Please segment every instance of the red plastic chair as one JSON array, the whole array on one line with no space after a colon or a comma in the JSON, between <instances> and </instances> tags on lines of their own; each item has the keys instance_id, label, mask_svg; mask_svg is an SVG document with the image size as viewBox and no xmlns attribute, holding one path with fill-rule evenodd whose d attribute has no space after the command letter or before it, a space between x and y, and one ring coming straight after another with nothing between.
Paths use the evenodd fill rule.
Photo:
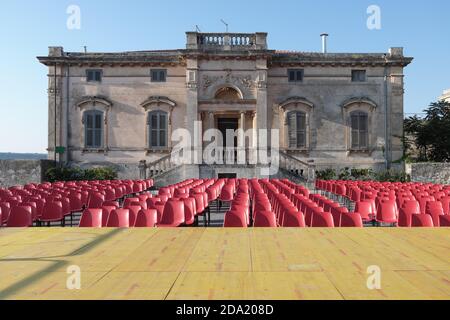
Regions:
<instances>
[{"instance_id":1,"label":"red plastic chair","mask_svg":"<svg viewBox=\"0 0 450 320\"><path fill-rule=\"evenodd\" d=\"M0 225L7 223L10 213L11 210L9 202L0 202L0 208L2 212L2 218L0 221Z\"/></svg>"},{"instance_id":2,"label":"red plastic chair","mask_svg":"<svg viewBox=\"0 0 450 320\"><path fill-rule=\"evenodd\" d=\"M152 228L156 226L157 222L157 211L154 209L142 209L144 210L140 210L137 216L135 224L135 227L148 227Z\"/></svg>"},{"instance_id":3,"label":"red plastic chair","mask_svg":"<svg viewBox=\"0 0 450 320\"><path fill-rule=\"evenodd\" d=\"M32 210L30 206L16 206L11 209L11 210L9 218L7 222L7 227L28 227L32 226Z\"/></svg>"},{"instance_id":4,"label":"red plastic chair","mask_svg":"<svg viewBox=\"0 0 450 320\"><path fill-rule=\"evenodd\" d=\"M135 224L138 213L143 209L141 206L133 206L132 205L124 207L124 209L128 209L129 211L129 223L132 228Z\"/></svg>"},{"instance_id":5,"label":"red plastic chair","mask_svg":"<svg viewBox=\"0 0 450 320\"><path fill-rule=\"evenodd\" d=\"M427 214L413 214L412 217L412 227L434 227L433 220L431 216Z\"/></svg>"},{"instance_id":6,"label":"red plastic chair","mask_svg":"<svg viewBox=\"0 0 450 320\"><path fill-rule=\"evenodd\" d=\"M450 213L450 196L444 196L446 197L442 197L440 200L442 204L443 210L445 215L449 215Z\"/></svg>"},{"instance_id":7,"label":"red plastic chair","mask_svg":"<svg viewBox=\"0 0 450 320\"><path fill-rule=\"evenodd\" d=\"M341 222L340 226L343 227L355 227L362 228L363 226L363 221L361 215L358 213L342 213L341 218Z\"/></svg>"},{"instance_id":8,"label":"red plastic chair","mask_svg":"<svg viewBox=\"0 0 450 320\"><path fill-rule=\"evenodd\" d=\"M254 223L254 227L270 228L277 227L276 217L274 213L270 211L259 211L255 216Z\"/></svg>"},{"instance_id":9,"label":"red plastic chair","mask_svg":"<svg viewBox=\"0 0 450 320\"><path fill-rule=\"evenodd\" d=\"M220 201L227 202L232 201L234 198L234 188L232 185L228 184L223 187L220 195L219 198Z\"/></svg>"},{"instance_id":10,"label":"red plastic chair","mask_svg":"<svg viewBox=\"0 0 450 320\"><path fill-rule=\"evenodd\" d=\"M224 227L227 228L247 228L247 220L245 216L242 212L232 211L228 211L225 215L224 223Z\"/></svg>"},{"instance_id":11,"label":"red plastic chair","mask_svg":"<svg viewBox=\"0 0 450 320\"><path fill-rule=\"evenodd\" d=\"M115 207L116 206L102 206L102 213L103 211L102 218L102 226L105 227L107 226L108 219L111 212L119 208Z\"/></svg>"},{"instance_id":12,"label":"red plastic chair","mask_svg":"<svg viewBox=\"0 0 450 320\"><path fill-rule=\"evenodd\" d=\"M103 209L86 209L83 213L80 220L79 225L79 227L86 228L102 228L103 224L102 222L103 216Z\"/></svg>"},{"instance_id":13,"label":"red plastic chair","mask_svg":"<svg viewBox=\"0 0 450 320\"><path fill-rule=\"evenodd\" d=\"M397 223L398 221L398 217L396 207L396 202L392 200L388 200L390 201L381 202L377 210L376 220L379 222L386 223Z\"/></svg>"},{"instance_id":14,"label":"red plastic chair","mask_svg":"<svg viewBox=\"0 0 450 320\"><path fill-rule=\"evenodd\" d=\"M164 209L160 223L158 223L157 227L177 227L185 223L184 202L177 200L169 200L165 205Z\"/></svg>"},{"instance_id":15,"label":"red plastic chair","mask_svg":"<svg viewBox=\"0 0 450 320\"><path fill-rule=\"evenodd\" d=\"M128 206L131 206L133 202L138 202L141 200L137 197L132 197L134 198L126 198L124 201L123 206L124 208Z\"/></svg>"},{"instance_id":16,"label":"red plastic chair","mask_svg":"<svg viewBox=\"0 0 450 320\"><path fill-rule=\"evenodd\" d=\"M44 205L43 213L39 220L41 221L39 222L47 222L48 226L50 226L50 223L60 221L62 226L66 225L65 224L63 210L63 206L62 202L58 201L53 201L55 202L46 202L45 207Z\"/></svg>"},{"instance_id":17,"label":"red plastic chair","mask_svg":"<svg viewBox=\"0 0 450 320\"><path fill-rule=\"evenodd\" d=\"M420 214L420 206L418 201L414 200L406 200L403 204L399 211L398 226L403 227L411 227L411 223L412 215L415 214Z\"/></svg>"},{"instance_id":18,"label":"red plastic chair","mask_svg":"<svg viewBox=\"0 0 450 320\"><path fill-rule=\"evenodd\" d=\"M427 201L426 206L425 213L431 215L433 222L434 226L439 227L440 225L440 221L439 216L444 215L442 204L441 202L437 201Z\"/></svg>"},{"instance_id":19,"label":"red plastic chair","mask_svg":"<svg viewBox=\"0 0 450 320\"><path fill-rule=\"evenodd\" d=\"M104 203L103 201L102 207L111 207L120 208L119 202L117 201L105 201Z\"/></svg>"},{"instance_id":20,"label":"red plastic chair","mask_svg":"<svg viewBox=\"0 0 450 320\"><path fill-rule=\"evenodd\" d=\"M363 221L370 221L373 219L374 215L373 208L371 203L367 201L360 201L355 203L355 207L354 211L360 214Z\"/></svg>"},{"instance_id":21,"label":"red plastic chair","mask_svg":"<svg viewBox=\"0 0 450 320\"><path fill-rule=\"evenodd\" d=\"M69 194L70 207L70 211L73 213L77 212L81 212L83 209L82 197L81 194L71 194L70 196Z\"/></svg>"},{"instance_id":22,"label":"red plastic chair","mask_svg":"<svg viewBox=\"0 0 450 320\"><path fill-rule=\"evenodd\" d=\"M334 226L336 227L340 227L341 226L342 214L347 213L349 212L347 208L345 207L333 207L331 213L333 217Z\"/></svg>"},{"instance_id":23,"label":"red plastic chair","mask_svg":"<svg viewBox=\"0 0 450 320\"><path fill-rule=\"evenodd\" d=\"M194 224L195 220L196 211L196 207L195 198L189 197L187 198L182 200L184 203L185 219L185 223L186 225L190 225Z\"/></svg>"},{"instance_id":24,"label":"red plastic chair","mask_svg":"<svg viewBox=\"0 0 450 320\"><path fill-rule=\"evenodd\" d=\"M334 227L334 223L333 216L328 212L319 212L315 211L312 216L312 220L311 227L330 227L330 228Z\"/></svg>"},{"instance_id":25,"label":"red plastic chair","mask_svg":"<svg viewBox=\"0 0 450 320\"><path fill-rule=\"evenodd\" d=\"M88 201L87 208L101 208L105 199L104 195L100 193L93 193L89 195Z\"/></svg>"},{"instance_id":26,"label":"red plastic chair","mask_svg":"<svg viewBox=\"0 0 450 320\"><path fill-rule=\"evenodd\" d=\"M117 210L113 210L109 216L107 224L107 227L120 228L129 228L130 226L130 213L128 209L115 209Z\"/></svg>"},{"instance_id":27,"label":"red plastic chair","mask_svg":"<svg viewBox=\"0 0 450 320\"><path fill-rule=\"evenodd\" d=\"M299 227L304 228L306 227L305 219L303 213L299 211L295 210L287 210L284 215L283 221L282 224L283 227L295 228Z\"/></svg>"},{"instance_id":28,"label":"red plastic chair","mask_svg":"<svg viewBox=\"0 0 450 320\"><path fill-rule=\"evenodd\" d=\"M440 219L439 223L440 227L450 227L450 215L442 215L440 216L439 217L439 221Z\"/></svg>"},{"instance_id":29,"label":"red plastic chair","mask_svg":"<svg viewBox=\"0 0 450 320\"><path fill-rule=\"evenodd\" d=\"M22 206L27 206L31 207L32 215L32 221L36 221L37 217L37 206L36 202L33 202L29 201L27 202L23 202L19 205Z\"/></svg>"}]
</instances>

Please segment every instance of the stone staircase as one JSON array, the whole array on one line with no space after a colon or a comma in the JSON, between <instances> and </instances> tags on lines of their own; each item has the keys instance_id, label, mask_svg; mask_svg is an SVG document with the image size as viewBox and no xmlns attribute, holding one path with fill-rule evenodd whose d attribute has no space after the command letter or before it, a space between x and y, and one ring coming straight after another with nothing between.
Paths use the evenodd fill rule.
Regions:
<instances>
[{"instance_id":1,"label":"stone staircase","mask_svg":"<svg viewBox=\"0 0 450 320\"><path fill-rule=\"evenodd\" d=\"M146 165L146 178L150 178L154 179L156 187L172 184L190 178L199 178L214 177L221 172L237 172L239 176L263 178L258 174L263 165L214 164L216 165L205 164L199 165L176 164L172 160L172 155L168 155L156 161ZM288 179L296 183L310 186L314 183L315 177L315 167L311 164L298 159L284 152L279 151L279 169L277 174L270 177L273 178Z\"/></svg>"}]
</instances>

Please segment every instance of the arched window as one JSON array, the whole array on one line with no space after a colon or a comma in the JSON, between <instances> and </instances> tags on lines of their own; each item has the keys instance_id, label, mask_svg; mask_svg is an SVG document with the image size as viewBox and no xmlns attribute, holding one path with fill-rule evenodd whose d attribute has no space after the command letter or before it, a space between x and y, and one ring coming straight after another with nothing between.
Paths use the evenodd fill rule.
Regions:
<instances>
[{"instance_id":1,"label":"arched window","mask_svg":"<svg viewBox=\"0 0 450 320\"><path fill-rule=\"evenodd\" d=\"M302 148L306 147L306 114L300 111L292 111L287 114L288 134L289 148L293 148L295 149Z\"/></svg>"},{"instance_id":2,"label":"arched window","mask_svg":"<svg viewBox=\"0 0 450 320\"><path fill-rule=\"evenodd\" d=\"M103 147L103 127L104 129L103 123L104 115L102 111L94 110L88 110L90 111L85 111L84 116L85 140L85 147L92 149L98 149Z\"/></svg>"},{"instance_id":3,"label":"arched window","mask_svg":"<svg viewBox=\"0 0 450 320\"><path fill-rule=\"evenodd\" d=\"M360 111L357 111L350 113L351 135L351 148L357 150L364 149L368 149L368 114L364 112Z\"/></svg>"},{"instance_id":4,"label":"arched window","mask_svg":"<svg viewBox=\"0 0 450 320\"><path fill-rule=\"evenodd\" d=\"M168 147L168 116L167 112L158 110L156 111L149 112L148 116L148 120L149 148L152 149L163 149Z\"/></svg>"}]
</instances>

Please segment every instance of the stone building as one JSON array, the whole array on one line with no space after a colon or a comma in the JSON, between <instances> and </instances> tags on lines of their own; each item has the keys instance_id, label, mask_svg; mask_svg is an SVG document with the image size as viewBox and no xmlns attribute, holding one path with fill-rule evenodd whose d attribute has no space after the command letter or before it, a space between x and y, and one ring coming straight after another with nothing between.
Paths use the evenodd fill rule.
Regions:
<instances>
[{"instance_id":1,"label":"stone building","mask_svg":"<svg viewBox=\"0 0 450 320\"><path fill-rule=\"evenodd\" d=\"M146 162L146 174L170 180L171 176L180 180L186 177L206 177L237 173L239 177L258 176L259 162L248 164L208 164L178 165L170 162L170 154L173 147L172 134L177 128L186 128L194 135L195 120L201 122L201 130L215 128L223 132L227 129L278 129L280 175L294 175L312 178L313 170L331 167L370 167L376 169L389 167L402 156L404 69L413 59L403 56L403 48L392 48L386 53L312 53L271 50L267 47L267 33L206 33L186 32L187 41L185 49L110 53L92 53L66 52L60 47L50 47L48 56L38 57L39 61L48 67L49 90L48 150L50 159L54 158L55 146L64 147L64 152L59 157L62 162L80 166L115 165L120 169L121 177L139 177L139 163ZM248 158L261 144L250 137L235 142L235 150L244 150Z\"/></svg>"}]
</instances>

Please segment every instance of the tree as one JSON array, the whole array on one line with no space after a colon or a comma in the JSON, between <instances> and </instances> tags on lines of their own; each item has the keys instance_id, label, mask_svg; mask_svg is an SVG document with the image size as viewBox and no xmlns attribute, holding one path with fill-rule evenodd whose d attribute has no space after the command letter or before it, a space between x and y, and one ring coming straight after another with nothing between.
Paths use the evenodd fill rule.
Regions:
<instances>
[{"instance_id":1,"label":"tree","mask_svg":"<svg viewBox=\"0 0 450 320\"><path fill-rule=\"evenodd\" d=\"M443 100L429 104L429 108L424 111L426 115L423 119L416 116L406 118L404 122L404 127L405 133L411 137L413 143L419 152L417 161L450 162L450 103ZM406 141L410 143L412 141Z\"/></svg>"}]
</instances>

